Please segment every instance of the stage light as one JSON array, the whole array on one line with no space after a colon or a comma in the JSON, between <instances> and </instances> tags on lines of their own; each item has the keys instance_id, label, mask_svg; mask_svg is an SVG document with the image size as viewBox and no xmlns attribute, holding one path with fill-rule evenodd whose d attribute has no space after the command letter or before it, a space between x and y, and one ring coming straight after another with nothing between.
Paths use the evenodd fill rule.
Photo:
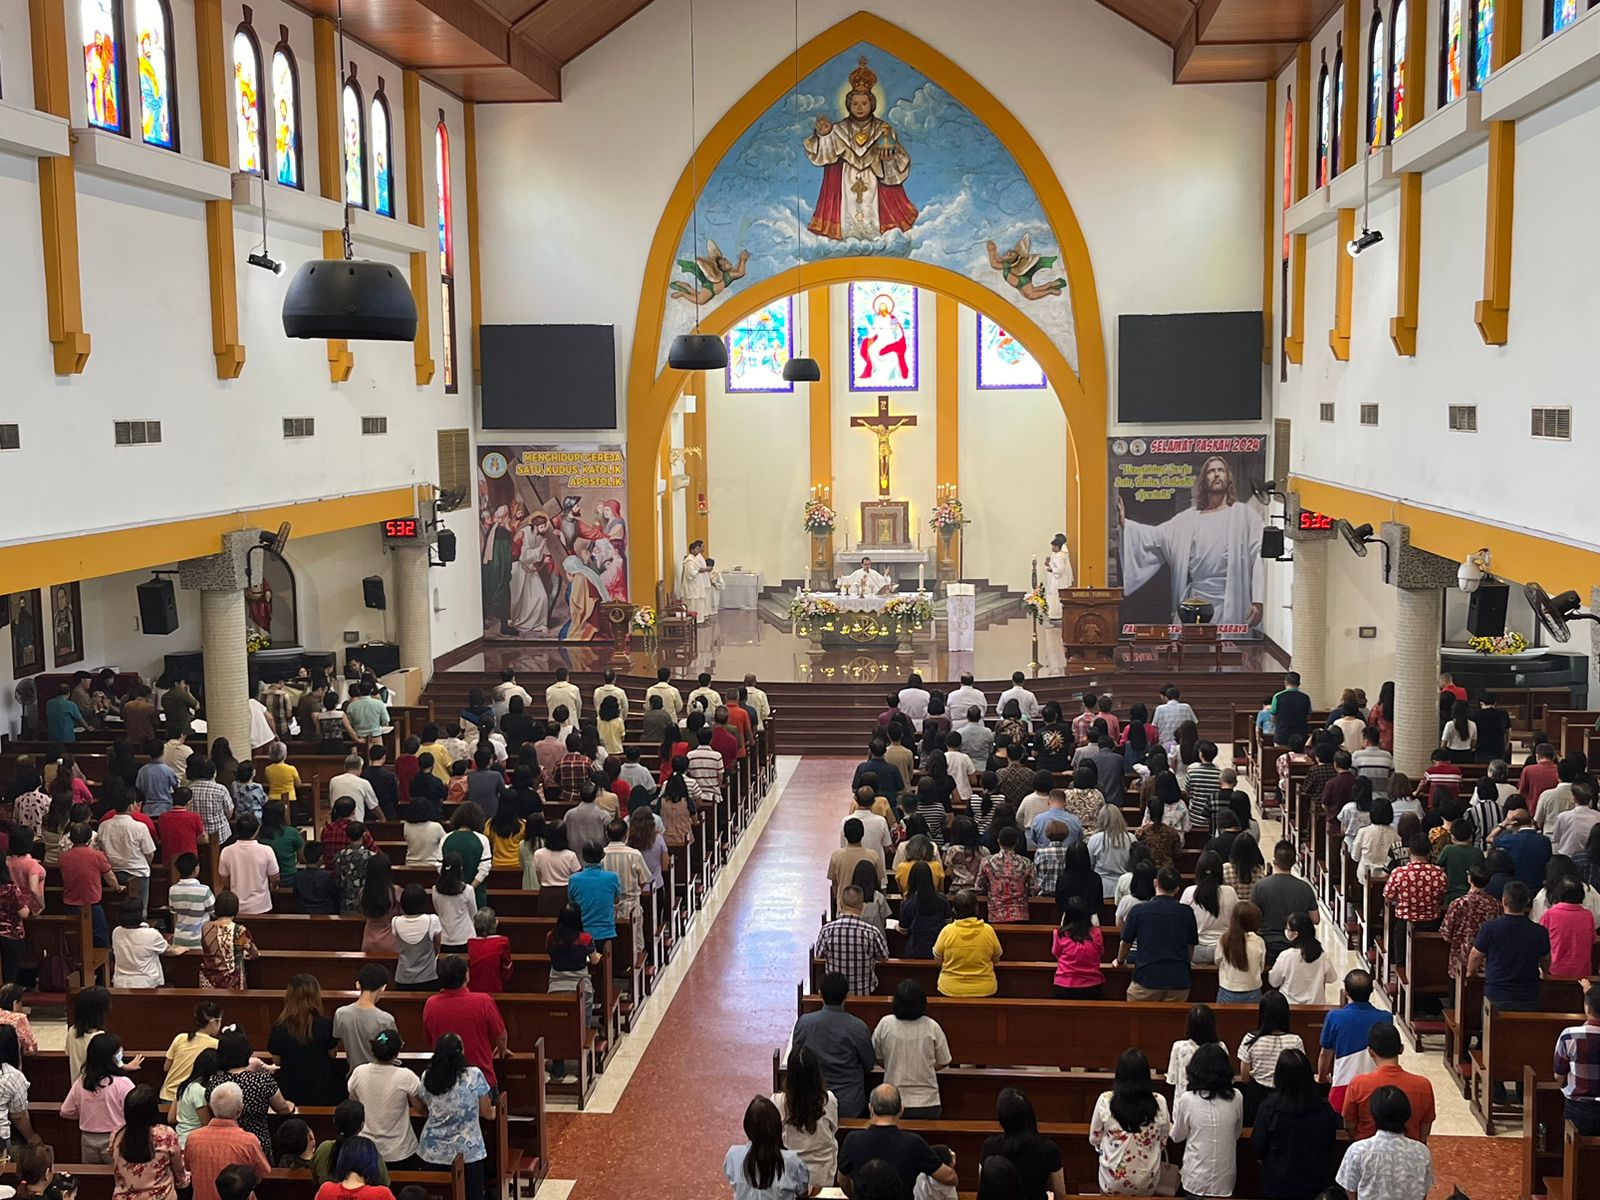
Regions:
<instances>
[{"instance_id":1,"label":"stage light","mask_svg":"<svg viewBox=\"0 0 1600 1200\"><path fill-rule=\"evenodd\" d=\"M1381 243L1384 239L1381 231L1363 228L1359 235L1347 243L1346 251L1353 258L1358 257L1367 250Z\"/></svg>"},{"instance_id":2,"label":"stage light","mask_svg":"<svg viewBox=\"0 0 1600 1200\"><path fill-rule=\"evenodd\" d=\"M272 258L264 252L253 252L247 256L248 265L267 270L276 275L282 274L283 268L283 263Z\"/></svg>"}]
</instances>

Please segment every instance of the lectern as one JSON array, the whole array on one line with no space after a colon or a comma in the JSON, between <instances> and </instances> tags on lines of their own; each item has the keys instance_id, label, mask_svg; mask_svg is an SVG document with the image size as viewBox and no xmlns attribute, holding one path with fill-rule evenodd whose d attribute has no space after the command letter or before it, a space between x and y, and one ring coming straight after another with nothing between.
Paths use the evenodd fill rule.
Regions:
<instances>
[{"instance_id":1,"label":"lectern","mask_svg":"<svg viewBox=\"0 0 1600 1200\"><path fill-rule=\"evenodd\" d=\"M1094 663L1112 664L1120 633L1120 608L1124 592L1119 588L1064 588L1059 591L1062 608L1061 634L1066 657Z\"/></svg>"}]
</instances>

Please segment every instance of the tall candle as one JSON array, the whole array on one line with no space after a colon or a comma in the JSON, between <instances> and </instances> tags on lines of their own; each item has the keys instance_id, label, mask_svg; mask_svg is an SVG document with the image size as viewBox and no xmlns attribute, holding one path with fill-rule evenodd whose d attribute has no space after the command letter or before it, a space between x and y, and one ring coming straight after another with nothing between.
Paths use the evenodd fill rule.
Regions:
<instances>
[{"instance_id":1,"label":"tall candle","mask_svg":"<svg viewBox=\"0 0 1600 1200\"><path fill-rule=\"evenodd\" d=\"M919 561L918 584L919 593L924 587L925 561Z\"/></svg>"}]
</instances>

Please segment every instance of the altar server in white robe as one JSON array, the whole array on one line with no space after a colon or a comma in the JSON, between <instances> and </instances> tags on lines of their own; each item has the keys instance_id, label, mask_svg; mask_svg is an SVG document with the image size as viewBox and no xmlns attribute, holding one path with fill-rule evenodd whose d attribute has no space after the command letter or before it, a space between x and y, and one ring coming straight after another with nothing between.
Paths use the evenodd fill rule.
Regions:
<instances>
[{"instance_id":1,"label":"altar server in white robe","mask_svg":"<svg viewBox=\"0 0 1600 1200\"><path fill-rule=\"evenodd\" d=\"M703 623L709 618L711 607L711 594L709 570L704 554L704 542L697 539L690 544L681 564L680 573L679 595L689 610L697 615L698 622Z\"/></svg>"},{"instance_id":2,"label":"altar server in white robe","mask_svg":"<svg viewBox=\"0 0 1600 1200\"><path fill-rule=\"evenodd\" d=\"M1045 585L1048 620L1059 621L1062 615L1062 610L1059 589L1073 587L1074 579L1071 558L1066 546L1066 535L1058 533L1051 541L1052 550L1045 558Z\"/></svg>"},{"instance_id":3,"label":"altar server in white robe","mask_svg":"<svg viewBox=\"0 0 1600 1200\"><path fill-rule=\"evenodd\" d=\"M960 681L962 685L950 693L946 702L953 729L958 730L968 724L968 711L975 706L979 711L979 721L987 711L987 700L985 694L974 686L974 677L970 674L963 674Z\"/></svg>"},{"instance_id":4,"label":"altar server in white robe","mask_svg":"<svg viewBox=\"0 0 1600 1200\"><path fill-rule=\"evenodd\" d=\"M841 582L844 593L850 595L876 596L883 593L892 587L893 581L889 576L875 570L872 566L870 558L862 557L859 569L845 577Z\"/></svg>"}]
</instances>

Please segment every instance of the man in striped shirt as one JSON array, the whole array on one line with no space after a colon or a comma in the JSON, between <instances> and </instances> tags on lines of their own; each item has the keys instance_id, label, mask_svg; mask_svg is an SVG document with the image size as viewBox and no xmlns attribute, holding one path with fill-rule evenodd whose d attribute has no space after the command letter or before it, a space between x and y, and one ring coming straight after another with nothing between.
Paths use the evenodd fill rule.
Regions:
<instances>
[{"instance_id":1,"label":"man in striped shirt","mask_svg":"<svg viewBox=\"0 0 1600 1200\"><path fill-rule=\"evenodd\" d=\"M1199 761L1189 766L1187 774L1188 807L1192 829L1209 830L1213 824L1212 812L1220 780L1220 769L1214 763L1219 749L1214 742L1201 740L1197 746Z\"/></svg>"},{"instance_id":2,"label":"man in striped shirt","mask_svg":"<svg viewBox=\"0 0 1600 1200\"><path fill-rule=\"evenodd\" d=\"M698 783L709 800L713 803L721 799L724 768L724 756L717 750L712 748L712 730L703 726L698 730L698 746L690 751L687 757L688 762L687 775Z\"/></svg>"},{"instance_id":3,"label":"man in striped shirt","mask_svg":"<svg viewBox=\"0 0 1600 1200\"><path fill-rule=\"evenodd\" d=\"M213 913L215 898L210 887L198 879L199 859L194 853L186 853L179 856L173 865L181 878L170 886L167 905L173 917L173 945L186 948L201 948L201 930Z\"/></svg>"}]
</instances>

